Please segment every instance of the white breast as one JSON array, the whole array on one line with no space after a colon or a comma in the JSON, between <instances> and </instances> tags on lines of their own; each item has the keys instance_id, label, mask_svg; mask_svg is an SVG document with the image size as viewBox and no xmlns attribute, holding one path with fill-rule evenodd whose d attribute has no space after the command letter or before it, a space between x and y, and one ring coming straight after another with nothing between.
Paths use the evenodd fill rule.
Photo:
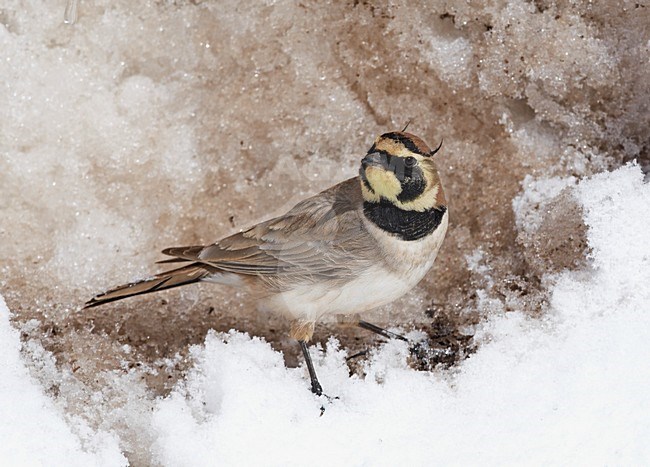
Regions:
<instances>
[{"instance_id":1,"label":"white breast","mask_svg":"<svg viewBox=\"0 0 650 467\"><path fill-rule=\"evenodd\" d=\"M377 264L352 280L337 288L332 288L325 284L299 287L275 296L271 300L270 307L286 313L294 318L317 321L327 315L348 314L360 313L392 302L406 293L416 286L432 266L442 243L448 226L448 214L445 212L437 229L431 234L421 239L413 241L404 241L388 235L371 223L367 223L368 230L377 240L379 247ZM384 261L378 261L382 256Z\"/></svg>"}]
</instances>

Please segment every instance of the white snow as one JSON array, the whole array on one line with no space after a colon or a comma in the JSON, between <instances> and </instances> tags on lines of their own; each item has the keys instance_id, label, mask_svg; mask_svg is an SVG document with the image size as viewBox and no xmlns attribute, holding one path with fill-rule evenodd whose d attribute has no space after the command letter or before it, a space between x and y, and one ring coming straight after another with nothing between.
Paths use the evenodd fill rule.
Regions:
<instances>
[{"instance_id":1,"label":"white snow","mask_svg":"<svg viewBox=\"0 0 650 467\"><path fill-rule=\"evenodd\" d=\"M332 338L324 352L312 347L317 370L331 400L311 395L305 368L285 369L282 356L261 340L235 331L228 334L209 333L203 345L192 348L193 369L168 397L158 400L147 426L154 460L165 466L232 465L523 465L642 465L650 462L650 390L650 253L646 241L650 226L650 188L636 164L577 183L577 197L584 206L591 254L589 269L561 274L553 287L551 307L543 317L535 320L518 311L493 317L478 331L479 351L450 371L420 372L408 368L406 344L392 341L377 349L367 364L365 378L348 375L344 353ZM8 324L6 307L2 304L0 327L3 363L0 367L0 453L14 465L49 461L61 456L67 463L117 465L124 462L110 436L104 435L105 445L91 449L80 443L74 420L68 419L30 377L19 355L19 336ZM557 192L556 183L549 183L549 192ZM534 195L540 196L540 183Z\"/></svg>"},{"instance_id":2,"label":"white snow","mask_svg":"<svg viewBox=\"0 0 650 467\"><path fill-rule=\"evenodd\" d=\"M613 10L606 2L414 2L353 2L337 8L318 1L295 2L71 0L66 26L63 1L4 0L0 6L0 435L0 465L395 465L650 465L650 198L647 113L648 93L648 8L635 1ZM409 129L433 144L444 138L439 167L450 203L450 229L434 269L408 296L377 313L387 323L432 324L422 312L434 301L457 327L475 334L476 353L450 368L427 372L411 369L405 343L389 342L371 350L363 376L348 374L344 337L310 349L328 399L312 396L306 369L285 366L283 321L255 313L250 301L230 288L198 286L79 314L81 303L103 288L148 275L164 246L213 242L356 173L358 161L375 136L409 122ZM273 339L271 344L241 332L217 333L206 329L230 324ZM588 258L583 258L584 235L581 214L587 227Z\"/></svg>"},{"instance_id":3,"label":"white snow","mask_svg":"<svg viewBox=\"0 0 650 467\"><path fill-rule=\"evenodd\" d=\"M159 458L166 465L252 464L301 465L308 460L315 465L474 465L568 464L573 465L640 465L650 461L650 447L644 441L650 433L650 365L650 256L642 234L650 230L650 188L635 165L580 183L579 196L585 207L593 258L593 270L564 274L553 291L552 309L544 319L530 319L519 313L510 313L489 321L480 333L485 344L453 373L424 373L407 369L405 344L396 341L383 346L370 362L366 379L348 378L341 353L333 346L317 365L330 393L341 398L328 403L323 417L319 417L319 403L307 391L306 375L282 369L282 360L267 346L240 334L208 336L205 347L195 349L196 365L186 384L158 405L153 425L164 441L156 447Z\"/></svg>"},{"instance_id":4,"label":"white snow","mask_svg":"<svg viewBox=\"0 0 650 467\"><path fill-rule=\"evenodd\" d=\"M9 466L45 465L56 466L127 465L127 461L120 451L116 438L105 433L96 433L84 426L83 421L69 418L58 408L48 394L44 390L30 375L20 354L21 345L18 332L9 325L9 312L3 299L0 295L0 421L0 458L2 465Z\"/></svg>"}]
</instances>

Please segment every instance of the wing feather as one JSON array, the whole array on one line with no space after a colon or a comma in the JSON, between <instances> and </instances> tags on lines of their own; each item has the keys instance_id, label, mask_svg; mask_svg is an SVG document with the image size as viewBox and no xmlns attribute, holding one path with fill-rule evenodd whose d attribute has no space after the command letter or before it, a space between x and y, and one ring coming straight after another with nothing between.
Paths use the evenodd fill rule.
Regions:
<instances>
[{"instance_id":1,"label":"wing feather","mask_svg":"<svg viewBox=\"0 0 650 467\"><path fill-rule=\"evenodd\" d=\"M362 198L358 178L355 177L301 202L284 215L261 223L247 230L230 236L213 245L169 248L162 253L176 257L168 261L196 261L224 271L248 275L269 276L269 282L278 283L285 281L310 281L348 277L369 265L376 251L374 241L364 228L361 216Z\"/></svg>"}]
</instances>

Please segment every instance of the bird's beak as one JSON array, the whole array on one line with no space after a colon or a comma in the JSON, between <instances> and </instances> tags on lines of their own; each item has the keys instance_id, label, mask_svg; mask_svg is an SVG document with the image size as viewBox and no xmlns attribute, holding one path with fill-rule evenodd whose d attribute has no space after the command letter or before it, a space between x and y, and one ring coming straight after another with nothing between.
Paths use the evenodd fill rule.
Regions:
<instances>
[{"instance_id":1,"label":"bird's beak","mask_svg":"<svg viewBox=\"0 0 650 467\"><path fill-rule=\"evenodd\" d=\"M377 152L367 154L362 160L361 163L363 168L370 166L374 166L386 168L387 164L387 160L386 156L382 154Z\"/></svg>"}]
</instances>

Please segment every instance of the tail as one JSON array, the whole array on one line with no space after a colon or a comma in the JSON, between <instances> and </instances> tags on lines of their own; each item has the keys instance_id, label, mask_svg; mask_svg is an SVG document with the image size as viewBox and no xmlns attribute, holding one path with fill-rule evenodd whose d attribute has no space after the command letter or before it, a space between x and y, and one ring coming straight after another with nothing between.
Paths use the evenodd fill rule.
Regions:
<instances>
[{"instance_id":1,"label":"tail","mask_svg":"<svg viewBox=\"0 0 650 467\"><path fill-rule=\"evenodd\" d=\"M84 308L88 308L134 296L159 291L197 282L210 274L210 272L197 263L193 264L158 274L150 278L140 281L123 285L97 295L84 304Z\"/></svg>"}]
</instances>

